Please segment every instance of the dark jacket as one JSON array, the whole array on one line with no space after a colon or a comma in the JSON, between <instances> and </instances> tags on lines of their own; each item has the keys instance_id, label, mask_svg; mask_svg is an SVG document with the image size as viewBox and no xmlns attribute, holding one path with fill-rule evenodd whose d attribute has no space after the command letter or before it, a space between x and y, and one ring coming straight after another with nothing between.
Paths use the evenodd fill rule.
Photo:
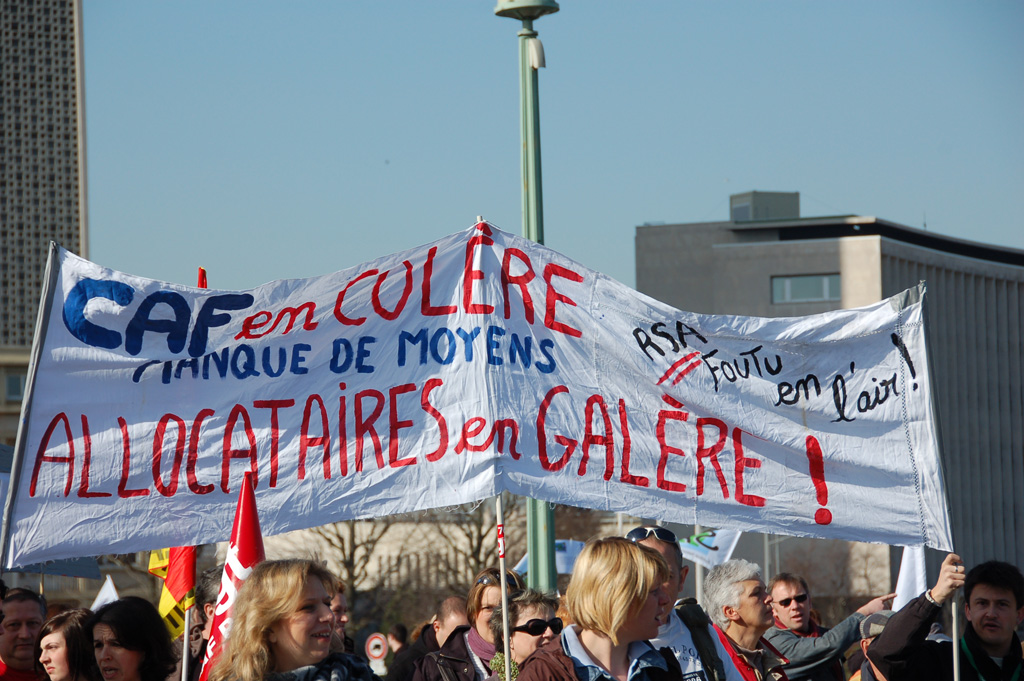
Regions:
<instances>
[{"instance_id":1,"label":"dark jacket","mask_svg":"<svg viewBox=\"0 0 1024 681\"><path fill-rule=\"evenodd\" d=\"M426 655L416 663L416 670L413 676L414 681L448 681L442 673L438 666L443 665L456 681L476 681L476 672L466 642L465 634L469 631L471 625L464 625L457 628L450 634L448 639L439 650Z\"/></svg>"},{"instance_id":2,"label":"dark jacket","mask_svg":"<svg viewBox=\"0 0 1024 681\"><path fill-rule=\"evenodd\" d=\"M940 614L942 608L930 602L923 593L890 618L881 634L873 640L868 649L868 657L887 679L902 681L944 681L953 679L951 643L926 640L930 627ZM976 634L968 622L961 644L960 663L960 677L963 681L1008 681L1022 664L1021 642L1014 634L1009 651L1000 669L985 652Z\"/></svg>"},{"instance_id":3,"label":"dark jacket","mask_svg":"<svg viewBox=\"0 0 1024 681\"><path fill-rule=\"evenodd\" d=\"M784 657L790 661L783 667L790 681L843 681L844 677L841 665L844 652L860 639L859 624L866 617L858 613L854 613L831 629L817 628L814 635L801 635L788 629L775 626L766 632L764 638Z\"/></svg>"},{"instance_id":4,"label":"dark jacket","mask_svg":"<svg viewBox=\"0 0 1024 681\"><path fill-rule=\"evenodd\" d=\"M397 654L390 665L385 681L411 681L414 676L417 661L421 659L429 653L438 651L440 647L437 642L433 624L429 623L423 627L417 640Z\"/></svg>"},{"instance_id":5,"label":"dark jacket","mask_svg":"<svg viewBox=\"0 0 1024 681\"><path fill-rule=\"evenodd\" d=\"M381 681L363 661L356 657L342 653L334 653L318 664L282 673L274 673L265 677L265 681Z\"/></svg>"},{"instance_id":6,"label":"dark jacket","mask_svg":"<svg viewBox=\"0 0 1024 681\"><path fill-rule=\"evenodd\" d=\"M579 675L573 659L563 649L562 637L558 637L535 651L521 665L517 681L589 681L590 677ZM644 666L632 681L682 681L682 675L678 662L673 653L664 647L657 656L652 656L653 664ZM593 669L584 667L585 673ZM605 673L604 678L610 678Z\"/></svg>"}]
</instances>

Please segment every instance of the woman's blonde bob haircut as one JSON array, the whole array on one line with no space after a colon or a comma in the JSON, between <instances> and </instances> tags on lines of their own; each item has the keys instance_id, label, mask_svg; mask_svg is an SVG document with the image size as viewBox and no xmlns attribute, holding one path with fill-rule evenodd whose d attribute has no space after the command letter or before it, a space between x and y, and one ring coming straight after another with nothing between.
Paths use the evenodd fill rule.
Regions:
<instances>
[{"instance_id":1,"label":"woman's blonde bob haircut","mask_svg":"<svg viewBox=\"0 0 1024 681\"><path fill-rule=\"evenodd\" d=\"M567 608L571 619L583 629L598 632L607 636L615 645L619 644L618 633L626 622L636 616L649 594L669 577L669 569L663 558L654 550L620 537L608 537L589 541L577 558L566 594Z\"/></svg>"},{"instance_id":2,"label":"woman's blonde bob haircut","mask_svg":"<svg viewBox=\"0 0 1024 681\"><path fill-rule=\"evenodd\" d=\"M270 628L280 620L298 610L307 581L318 578L329 597L337 592L338 579L317 561L301 559L262 561L256 566L240 588L233 607L233 621L230 635L210 675L211 681L261 681L269 673L275 670L275 662L268 638Z\"/></svg>"}]
</instances>

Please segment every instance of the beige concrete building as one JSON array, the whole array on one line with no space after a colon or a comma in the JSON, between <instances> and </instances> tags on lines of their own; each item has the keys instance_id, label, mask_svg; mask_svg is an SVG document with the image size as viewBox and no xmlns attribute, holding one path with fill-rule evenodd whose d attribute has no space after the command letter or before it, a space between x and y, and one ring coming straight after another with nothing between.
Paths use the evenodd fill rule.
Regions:
<instances>
[{"instance_id":1,"label":"beige concrete building","mask_svg":"<svg viewBox=\"0 0 1024 681\"><path fill-rule=\"evenodd\" d=\"M760 192L732 197L733 220L721 222L637 226L635 244L637 289L677 308L693 312L753 316L797 316L870 304L927 281L926 311L931 365L955 547L969 566L988 559L1001 559L1024 567L1024 365L1022 342L1024 327L1024 252L947 237L869 216L799 218L799 201ZM768 217L744 221L743 216L764 215Z\"/></svg>"},{"instance_id":2,"label":"beige concrete building","mask_svg":"<svg viewBox=\"0 0 1024 681\"><path fill-rule=\"evenodd\" d=\"M0 33L0 253L0 443L14 444L49 244L53 240L75 253L87 256L86 187L81 12L79 0L3 0Z\"/></svg>"}]
</instances>

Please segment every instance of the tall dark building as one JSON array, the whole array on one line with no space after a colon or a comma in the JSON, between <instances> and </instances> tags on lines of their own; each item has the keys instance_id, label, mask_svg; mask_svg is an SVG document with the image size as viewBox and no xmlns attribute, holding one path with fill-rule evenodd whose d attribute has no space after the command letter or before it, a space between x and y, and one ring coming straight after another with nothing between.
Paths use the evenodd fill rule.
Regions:
<instances>
[{"instance_id":1,"label":"tall dark building","mask_svg":"<svg viewBox=\"0 0 1024 681\"><path fill-rule=\"evenodd\" d=\"M74 252L87 257L86 189L81 7L77 0L2 0L2 34L0 38L0 235L0 444L14 442L50 240Z\"/></svg>"}]
</instances>

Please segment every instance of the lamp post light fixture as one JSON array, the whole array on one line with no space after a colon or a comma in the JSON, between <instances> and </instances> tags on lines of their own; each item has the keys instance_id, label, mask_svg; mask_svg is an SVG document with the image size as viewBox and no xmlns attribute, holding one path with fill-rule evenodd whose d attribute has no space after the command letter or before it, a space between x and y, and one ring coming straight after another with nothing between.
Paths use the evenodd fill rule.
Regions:
<instances>
[{"instance_id":1,"label":"lamp post light fixture","mask_svg":"<svg viewBox=\"0 0 1024 681\"><path fill-rule=\"evenodd\" d=\"M537 18L559 11L559 4L554 0L499 0L494 14L522 21L522 29L518 32L519 42L522 159L522 204L523 236L540 244L544 242L538 83L538 69L545 66L543 47L532 24ZM527 499L528 580L531 587L550 592L557 590L554 542L554 514L548 503L532 499Z\"/></svg>"}]
</instances>

